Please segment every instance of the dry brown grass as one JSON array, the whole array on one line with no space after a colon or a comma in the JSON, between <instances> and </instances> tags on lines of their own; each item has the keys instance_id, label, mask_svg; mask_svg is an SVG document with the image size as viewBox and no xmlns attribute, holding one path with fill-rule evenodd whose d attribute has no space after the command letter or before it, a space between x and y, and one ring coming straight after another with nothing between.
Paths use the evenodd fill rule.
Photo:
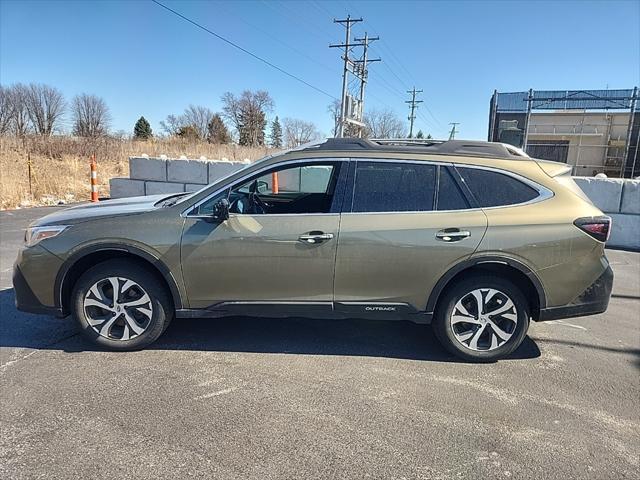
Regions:
<instances>
[{"instance_id":1,"label":"dry brown grass","mask_svg":"<svg viewBox=\"0 0 640 480\"><path fill-rule=\"evenodd\" d=\"M89 158L95 154L98 165L99 196L109 196L109 178L128 175L128 157L146 154L150 156L166 155L177 159L183 155L190 159L204 156L210 159L255 160L270 152L267 148L252 148L233 145L218 145L173 138L144 141L122 140L111 138L90 139L67 137L45 137L31 136L22 139L14 137L0 137L0 208L14 208L18 206L50 204L63 200L67 202L85 200L89 198L90 187L89 178ZM29 158L31 162L31 188L29 182Z\"/></svg>"}]
</instances>

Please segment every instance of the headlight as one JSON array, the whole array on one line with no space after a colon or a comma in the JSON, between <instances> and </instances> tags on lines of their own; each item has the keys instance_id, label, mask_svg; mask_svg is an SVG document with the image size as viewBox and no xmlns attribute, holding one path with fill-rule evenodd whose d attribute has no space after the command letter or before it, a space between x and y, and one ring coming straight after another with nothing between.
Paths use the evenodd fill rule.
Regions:
<instances>
[{"instance_id":1,"label":"headlight","mask_svg":"<svg viewBox=\"0 0 640 480\"><path fill-rule=\"evenodd\" d=\"M26 230L25 235L25 243L28 248L35 245L42 240L56 236L63 232L69 226L54 225L56 226L51 226L31 227Z\"/></svg>"}]
</instances>

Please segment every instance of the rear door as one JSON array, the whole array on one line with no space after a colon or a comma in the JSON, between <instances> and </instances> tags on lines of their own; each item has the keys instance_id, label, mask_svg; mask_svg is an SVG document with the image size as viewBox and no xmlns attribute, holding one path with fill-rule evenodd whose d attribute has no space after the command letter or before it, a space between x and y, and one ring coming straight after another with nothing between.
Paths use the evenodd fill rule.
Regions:
<instances>
[{"instance_id":1,"label":"rear door","mask_svg":"<svg viewBox=\"0 0 640 480\"><path fill-rule=\"evenodd\" d=\"M454 177L450 165L417 161L359 159L353 162L340 228L335 275L335 309L353 314L398 313L424 310L431 290L440 277L452 266L470 256L478 246L487 228L487 219L481 209L471 208Z\"/></svg>"}]
</instances>

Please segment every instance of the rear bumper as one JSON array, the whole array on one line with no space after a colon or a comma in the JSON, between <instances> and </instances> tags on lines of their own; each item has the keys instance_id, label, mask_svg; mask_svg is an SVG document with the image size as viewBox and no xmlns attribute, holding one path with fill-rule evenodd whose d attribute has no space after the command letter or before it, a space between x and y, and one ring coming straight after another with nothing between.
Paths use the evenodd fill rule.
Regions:
<instances>
[{"instance_id":1,"label":"rear bumper","mask_svg":"<svg viewBox=\"0 0 640 480\"><path fill-rule=\"evenodd\" d=\"M612 289L614 275L610 266L607 267L603 274L569 305L541 309L537 321L544 321L583 316L593 315L605 312L607 309Z\"/></svg>"},{"instance_id":2,"label":"rear bumper","mask_svg":"<svg viewBox=\"0 0 640 480\"><path fill-rule=\"evenodd\" d=\"M61 308L46 306L39 301L26 280L19 267L15 264L13 271L13 284L15 296L15 304L17 309L24 312L39 314L52 315L60 317L63 316Z\"/></svg>"}]
</instances>

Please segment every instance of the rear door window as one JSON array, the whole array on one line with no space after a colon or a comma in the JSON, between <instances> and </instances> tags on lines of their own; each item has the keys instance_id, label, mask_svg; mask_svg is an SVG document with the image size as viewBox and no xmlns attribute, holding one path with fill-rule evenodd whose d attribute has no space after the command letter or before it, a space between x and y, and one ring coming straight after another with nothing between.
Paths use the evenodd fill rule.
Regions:
<instances>
[{"instance_id":1,"label":"rear door window","mask_svg":"<svg viewBox=\"0 0 640 480\"><path fill-rule=\"evenodd\" d=\"M511 176L494 171L476 168L456 167L457 172L458 171L480 207L489 207L513 205L527 202L532 200L539 196L538 191L530 186Z\"/></svg>"},{"instance_id":2,"label":"rear door window","mask_svg":"<svg viewBox=\"0 0 640 480\"><path fill-rule=\"evenodd\" d=\"M415 211L432 211L434 207L436 169L435 165L397 162L378 162L358 161L355 176L352 210L354 212L392 212Z\"/></svg>"}]
</instances>

